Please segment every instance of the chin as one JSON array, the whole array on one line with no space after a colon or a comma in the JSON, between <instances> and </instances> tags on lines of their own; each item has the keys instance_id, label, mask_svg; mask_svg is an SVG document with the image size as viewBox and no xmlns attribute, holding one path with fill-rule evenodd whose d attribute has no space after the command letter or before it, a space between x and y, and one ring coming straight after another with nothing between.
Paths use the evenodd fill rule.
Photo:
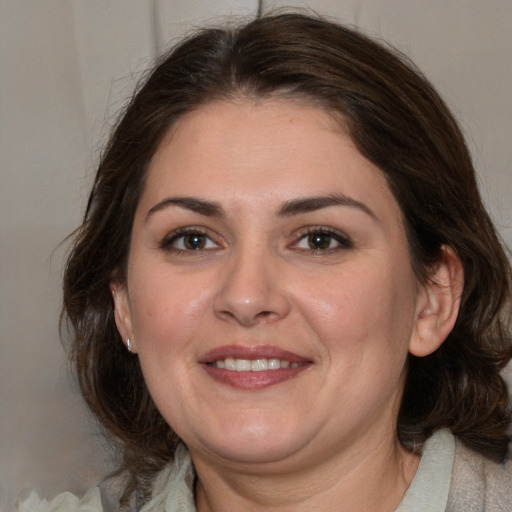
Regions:
<instances>
[{"instance_id":1,"label":"chin","mask_svg":"<svg viewBox=\"0 0 512 512\"><path fill-rule=\"evenodd\" d=\"M312 435L304 432L300 432L287 426L262 422L256 424L252 423L241 428L234 428L233 423L226 428L212 429L208 432L223 433L214 437L203 435L198 443L210 453L219 458L237 463L269 463L278 462L288 458L307 445ZM192 451L197 440L187 443Z\"/></svg>"},{"instance_id":2,"label":"chin","mask_svg":"<svg viewBox=\"0 0 512 512\"><path fill-rule=\"evenodd\" d=\"M276 463L287 459L298 451L297 447L290 443L285 444L281 443L271 443L263 441L259 443L249 443L233 444L229 446L225 445L218 445L210 448L217 456L227 461L240 464L265 464Z\"/></svg>"}]
</instances>

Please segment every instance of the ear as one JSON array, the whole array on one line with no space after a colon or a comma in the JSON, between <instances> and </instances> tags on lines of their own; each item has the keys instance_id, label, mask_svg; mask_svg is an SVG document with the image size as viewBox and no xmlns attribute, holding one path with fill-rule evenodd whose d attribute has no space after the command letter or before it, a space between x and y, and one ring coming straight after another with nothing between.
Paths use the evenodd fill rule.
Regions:
<instances>
[{"instance_id":1,"label":"ear","mask_svg":"<svg viewBox=\"0 0 512 512\"><path fill-rule=\"evenodd\" d=\"M414 356L423 357L429 355L439 348L455 325L459 310L464 283L464 273L462 263L453 249L448 246L441 246L441 256L437 265L425 284L421 286L418 298L415 325L409 346L409 352Z\"/></svg>"},{"instance_id":2,"label":"ear","mask_svg":"<svg viewBox=\"0 0 512 512\"><path fill-rule=\"evenodd\" d=\"M110 287L114 303L114 315L117 329L127 348L131 353L136 353L136 342L134 338L132 326L130 302L126 285L115 282L111 282Z\"/></svg>"}]
</instances>

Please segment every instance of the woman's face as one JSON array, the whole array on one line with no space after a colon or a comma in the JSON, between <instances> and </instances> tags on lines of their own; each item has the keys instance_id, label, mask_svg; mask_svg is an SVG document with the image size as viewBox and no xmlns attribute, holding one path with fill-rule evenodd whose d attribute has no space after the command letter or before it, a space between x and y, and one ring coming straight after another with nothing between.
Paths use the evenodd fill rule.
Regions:
<instances>
[{"instance_id":1,"label":"woman's face","mask_svg":"<svg viewBox=\"0 0 512 512\"><path fill-rule=\"evenodd\" d=\"M166 421L187 444L194 455L239 462L273 462L298 459L301 455L325 457L365 439L377 439L394 432L404 380L404 367L411 340L416 336L421 290L412 271L401 212L381 172L358 152L348 135L321 109L283 100L257 102L242 100L210 103L183 117L155 154L134 220L126 286L113 286L116 305L116 317L122 337L129 337L139 358L150 393Z\"/></svg>"}]
</instances>

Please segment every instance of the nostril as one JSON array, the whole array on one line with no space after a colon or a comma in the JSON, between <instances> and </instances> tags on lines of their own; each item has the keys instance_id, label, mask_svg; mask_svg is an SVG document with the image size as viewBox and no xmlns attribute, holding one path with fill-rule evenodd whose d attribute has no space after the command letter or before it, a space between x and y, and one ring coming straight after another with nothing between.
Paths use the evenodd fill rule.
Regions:
<instances>
[{"instance_id":1,"label":"nostril","mask_svg":"<svg viewBox=\"0 0 512 512\"><path fill-rule=\"evenodd\" d=\"M221 282L221 285L213 301L213 307L216 315L223 320L235 321L247 327L259 322L269 322L286 316L290 307L287 296L283 289L279 286L275 276L270 275L267 267L263 267L259 259L255 262L252 254L251 257L244 260L244 265L238 260L238 265L229 272Z\"/></svg>"},{"instance_id":2,"label":"nostril","mask_svg":"<svg viewBox=\"0 0 512 512\"><path fill-rule=\"evenodd\" d=\"M243 311L239 309L234 311L227 310L219 311L220 316L226 319L234 319L239 323L246 326L250 326L258 323L262 321L266 321L271 319L275 315L272 311L268 310L261 311L254 314L253 311Z\"/></svg>"}]
</instances>

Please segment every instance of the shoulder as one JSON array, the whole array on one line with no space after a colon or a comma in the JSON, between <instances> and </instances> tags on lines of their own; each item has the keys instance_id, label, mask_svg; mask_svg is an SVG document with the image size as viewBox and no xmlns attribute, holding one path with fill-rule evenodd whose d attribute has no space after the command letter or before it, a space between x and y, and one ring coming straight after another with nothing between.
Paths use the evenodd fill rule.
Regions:
<instances>
[{"instance_id":1,"label":"shoulder","mask_svg":"<svg viewBox=\"0 0 512 512\"><path fill-rule=\"evenodd\" d=\"M152 496L151 500L144 505L143 512L157 512L168 511L195 512L194 492L195 473L190 454L184 444L180 444L177 448L172 462L159 474L154 484Z\"/></svg>"},{"instance_id":2,"label":"shoulder","mask_svg":"<svg viewBox=\"0 0 512 512\"><path fill-rule=\"evenodd\" d=\"M447 511L452 512L512 512L512 463L511 459L502 464L491 461L478 453L464 446L460 441L456 440L456 448Z\"/></svg>"},{"instance_id":3,"label":"shoulder","mask_svg":"<svg viewBox=\"0 0 512 512\"><path fill-rule=\"evenodd\" d=\"M103 512L101 493L99 487L91 488L81 499L71 493L67 492L58 495L50 502L45 499L40 498L35 491L31 491L20 497L14 512Z\"/></svg>"},{"instance_id":4,"label":"shoulder","mask_svg":"<svg viewBox=\"0 0 512 512\"><path fill-rule=\"evenodd\" d=\"M195 477L195 473L189 452L184 445L178 445L173 461L161 471L154 482L152 496L149 502L145 503L142 509L145 512L160 512L169 510L179 510L183 512L195 512L193 489ZM107 478L99 487L92 488L81 498L67 492L60 494L51 501L42 498L34 491L27 492L19 498L14 512L111 512L119 510L119 498L125 482L122 477Z\"/></svg>"}]
</instances>

